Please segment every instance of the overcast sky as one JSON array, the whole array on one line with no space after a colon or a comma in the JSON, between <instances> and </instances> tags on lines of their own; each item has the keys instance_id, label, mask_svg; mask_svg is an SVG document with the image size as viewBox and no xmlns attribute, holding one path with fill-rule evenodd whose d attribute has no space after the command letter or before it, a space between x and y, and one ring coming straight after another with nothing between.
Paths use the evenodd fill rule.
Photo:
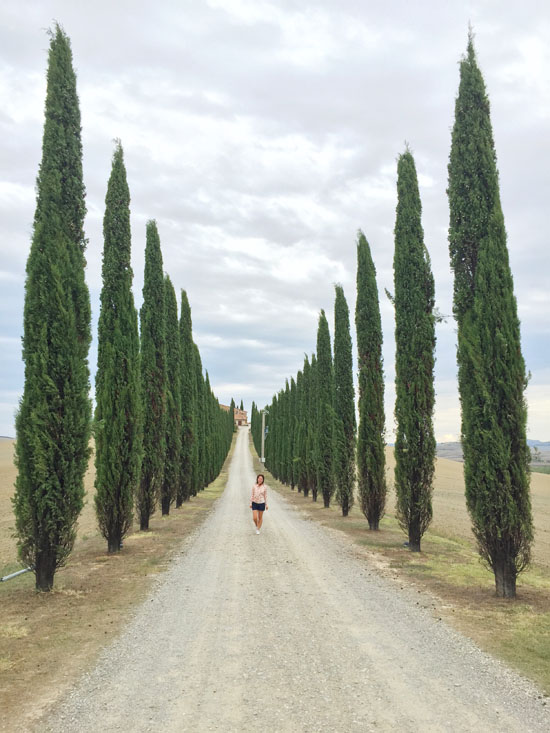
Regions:
<instances>
[{"instance_id":1,"label":"overcast sky","mask_svg":"<svg viewBox=\"0 0 550 733\"><path fill-rule=\"evenodd\" d=\"M14 435L14 414L24 384L20 345L25 275L35 204L34 185L41 154L48 38L45 31L57 19L71 39L82 114L85 183L87 191L87 278L93 307L94 339L89 361L93 377L97 358L96 333L101 282L102 220L114 138L122 139L130 188L135 299L141 305L146 220L157 219L165 267L177 290L186 288L192 309L194 336L219 401L267 404L315 348L318 313L323 307L333 327L334 283L342 283L353 318L355 304L356 232L360 227L368 238L376 267L383 321L388 441L393 440L394 360L393 312L383 288L393 289L392 259L396 198L396 159L408 141L415 156L422 200L425 241L432 259L439 310L452 313L452 282L448 251L447 166L460 59L466 48L469 20L474 28L476 49L489 94L512 270L522 327L523 353L532 376L527 392L529 407L528 437L550 441L550 277L548 235L550 140L550 9L544 0L419 1L281 0L77 1L2 0L0 7L0 249L0 435ZM452 317L438 327L435 424L437 440L457 440L460 428L455 355L455 325Z\"/></svg>"}]
</instances>

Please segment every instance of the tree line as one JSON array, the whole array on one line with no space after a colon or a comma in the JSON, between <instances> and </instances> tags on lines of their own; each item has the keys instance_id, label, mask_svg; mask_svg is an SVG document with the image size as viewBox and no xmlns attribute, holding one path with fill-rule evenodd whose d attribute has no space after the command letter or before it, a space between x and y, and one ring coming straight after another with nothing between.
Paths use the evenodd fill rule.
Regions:
<instances>
[{"instance_id":1,"label":"tree line","mask_svg":"<svg viewBox=\"0 0 550 733\"><path fill-rule=\"evenodd\" d=\"M507 247L488 97L470 31L466 53L460 64L460 77L448 168L449 250L454 279L453 313L457 324L457 356L466 501L480 555L494 575L498 597L515 598L517 576L530 562L533 528L529 488L529 452L526 439L526 371L521 351L520 330ZM355 316L359 391L356 428L348 309L342 287L336 286L333 357L327 320L323 309L319 315L316 353L304 359L303 367L264 409L266 420L265 456L266 466L275 477L316 501L319 491L327 508L334 496L346 517L356 494L371 530L377 530L385 509L386 493L385 476L382 335L376 275L367 239L360 231L357 240L357 295ZM421 203L414 157L407 147L397 160L397 203L394 233L394 293L389 295L395 310L395 377L396 397L395 484L398 520L408 537L409 550L420 551L422 537L431 521L434 467L436 443L433 431L435 326L440 317L435 307L434 281L421 223ZM261 411L253 403L251 431L257 452L261 448Z\"/></svg>"},{"instance_id":2,"label":"tree line","mask_svg":"<svg viewBox=\"0 0 550 733\"><path fill-rule=\"evenodd\" d=\"M95 415L89 397L88 351L91 340L91 306L85 278L85 189L83 180L80 113L70 41L58 24L50 34L42 157L37 180L37 200L25 288L23 349L25 385L17 416L15 454L18 471L13 502L20 559L34 568L37 590L50 591L56 570L65 563L75 542L77 520L84 502L84 474L88 466L92 433L95 441L95 507L98 524L110 552L119 551L137 513L141 530L146 530L158 504L164 516L203 489L218 475L230 446L234 429L233 410L222 410L203 371L199 350L193 339L190 307L185 289L181 291L179 313L176 293L169 276L164 274L157 222L147 221L143 302L138 318L132 292L130 197L121 142L116 142L107 189L103 225L104 243L98 341Z\"/></svg>"}]
</instances>

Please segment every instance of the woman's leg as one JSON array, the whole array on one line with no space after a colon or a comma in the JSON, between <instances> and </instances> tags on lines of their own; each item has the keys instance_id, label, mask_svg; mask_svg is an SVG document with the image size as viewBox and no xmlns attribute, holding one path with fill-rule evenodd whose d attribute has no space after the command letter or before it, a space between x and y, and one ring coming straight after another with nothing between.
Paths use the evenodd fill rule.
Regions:
<instances>
[{"instance_id":1,"label":"woman's leg","mask_svg":"<svg viewBox=\"0 0 550 733\"><path fill-rule=\"evenodd\" d=\"M257 528L260 529L262 525L263 517L263 511L258 511L257 513L258 515Z\"/></svg>"},{"instance_id":2,"label":"woman's leg","mask_svg":"<svg viewBox=\"0 0 550 733\"><path fill-rule=\"evenodd\" d=\"M254 523L258 529L258 516L259 512L257 510L253 510L253 519Z\"/></svg>"}]
</instances>

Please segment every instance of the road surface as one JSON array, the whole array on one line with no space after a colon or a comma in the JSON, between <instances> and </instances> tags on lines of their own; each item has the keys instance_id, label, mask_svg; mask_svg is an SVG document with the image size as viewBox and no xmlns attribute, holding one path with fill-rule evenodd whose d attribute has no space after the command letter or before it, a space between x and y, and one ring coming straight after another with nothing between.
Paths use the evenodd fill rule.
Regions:
<instances>
[{"instance_id":1,"label":"road surface","mask_svg":"<svg viewBox=\"0 0 550 733\"><path fill-rule=\"evenodd\" d=\"M550 731L550 716L532 686L485 654L422 607L414 591L400 588L355 557L349 547L312 521L306 520L277 494L268 490L268 506L261 535L256 535L249 508L250 489L254 479L247 428L240 428L226 490L203 525L188 541L119 638L105 650L95 668L85 675L38 729L43 732L178 731L271 732L428 731Z\"/></svg>"}]
</instances>

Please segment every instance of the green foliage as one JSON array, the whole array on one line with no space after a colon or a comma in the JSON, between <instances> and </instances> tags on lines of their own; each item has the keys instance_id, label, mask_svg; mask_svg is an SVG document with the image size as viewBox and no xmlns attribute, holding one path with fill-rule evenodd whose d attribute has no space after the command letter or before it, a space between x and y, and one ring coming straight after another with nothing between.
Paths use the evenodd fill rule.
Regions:
<instances>
[{"instance_id":1,"label":"green foliage","mask_svg":"<svg viewBox=\"0 0 550 733\"><path fill-rule=\"evenodd\" d=\"M329 330L324 310L321 310L319 321L317 337L317 407L316 450L317 486L323 496L324 506L328 508L335 488L333 471L334 449L334 428L335 418L333 406L334 398L334 380Z\"/></svg>"},{"instance_id":2,"label":"green foliage","mask_svg":"<svg viewBox=\"0 0 550 733\"><path fill-rule=\"evenodd\" d=\"M386 497L384 437L385 431L384 398L384 386L382 356L382 334L376 274L368 243L363 233L359 230L357 240L357 296L355 318L357 338L359 380L359 424L357 440L357 468L359 496L362 510L368 521L370 529L377 530L385 509Z\"/></svg>"},{"instance_id":3,"label":"green foliage","mask_svg":"<svg viewBox=\"0 0 550 733\"><path fill-rule=\"evenodd\" d=\"M353 382L352 346L350 330L349 311L343 289L340 285L336 285L334 345L334 408L336 416L335 431L335 453L334 457L337 500L342 509L343 516L347 516L354 502L356 425L355 408L355 395Z\"/></svg>"},{"instance_id":4,"label":"green foliage","mask_svg":"<svg viewBox=\"0 0 550 733\"><path fill-rule=\"evenodd\" d=\"M408 536L410 550L420 551L421 539L432 518L432 487L436 446L432 420L435 397L433 383L435 337L434 298L434 285L429 256L425 246L421 218L421 206L415 164L412 154L407 150L398 160L398 201L396 215L394 264L396 340L396 400L395 485L397 497L397 513L400 524Z\"/></svg>"},{"instance_id":5,"label":"green foliage","mask_svg":"<svg viewBox=\"0 0 550 733\"><path fill-rule=\"evenodd\" d=\"M481 556L494 572L497 596L515 597L517 576L529 562L533 531L529 491L529 452L526 441L525 366L521 353L520 330L508 257L488 99L470 35L466 57L461 61L459 91L456 103L449 167L449 193L450 219L449 238L451 262L454 273L454 311L458 327L458 348L459 386L462 409L462 437L467 504Z\"/></svg>"},{"instance_id":6,"label":"green foliage","mask_svg":"<svg viewBox=\"0 0 550 733\"><path fill-rule=\"evenodd\" d=\"M121 144L117 143L113 157L112 168L107 190L104 222L103 283L98 330L98 360L96 376L95 447L96 487L95 508L100 530L107 541L109 552L119 552L122 540L131 528L133 516L133 497L139 480L142 445L138 322L132 291L130 208L130 198Z\"/></svg>"},{"instance_id":7,"label":"green foliage","mask_svg":"<svg viewBox=\"0 0 550 733\"><path fill-rule=\"evenodd\" d=\"M19 553L22 561L35 567L37 590L50 591L56 569L64 564L74 544L76 522L83 505L83 477L88 463L91 414L87 357L91 337L89 295L84 276L86 240L84 236L85 194L82 176L82 152L79 107L69 39L57 24L50 37L42 159L37 180L37 201L25 289L23 356L25 367L25 387L16 420L16 462L18 469L14 506Z\"/></svg>"},{"instance_id":8,"label":"green foliage","mask_svg":"<svg viewBox=\"0 0 550 733\"><path fill-rule=\"evenodd\" d=\"M191 312L186 292L182 289L179 327L180 347L181 358L180 367L181 417L181 468L179 474L179 481L176 493L176 506L178 507L192 495L196 495L196 475L197 471L196 460L196 388L194 343L193 345Z\"/></svg>"},{"instance_id":9,"label":"green foliage","mask_svg":"<svg viewBox=\"0 0 550 733\"><path fill-rule=\"evenodd\" d=\"M182 433L181 405L182 401L181 393L182 351L179 330L176 294L170 278L166 274L164 298L165 312L166 356L166 425L165 432L166 448L163 481L161 487L161 506L163 515L169 514L171 504L175 501L178 489L181 485Z\"/></svg>"},{"instance_id":10,"label":"green foliage","mask_svg":"<svg viewBox=\"0 0 550 733\"><path fill-rule=\"evenodd\" d=\"M306 428L307 426L306 447L306 467L308 492L311 491L313 501L317 501L318 486L317 463L317 450L318 446L317 441L318 412L317 377L317 358L315 354L312 354L309 367L308 384L307 413Z\"/></svg>"},{"instance_id":11,"label":"green foliage","mask_svg":"<svg viewBox=\"0 0 550 733\"><path fill-rule=\"evenodd\" d=\"M140 517L140 530L148 529L150 516L154 513L163 482L164 466L166 450L166 341L163 268L159 237L156 222L152 220L147 223L143 296L143 302L140 314L141 338L141 388L143 419L143 457L141 477L137 498L137 504Z\"/></svg>"}]
</instances>

